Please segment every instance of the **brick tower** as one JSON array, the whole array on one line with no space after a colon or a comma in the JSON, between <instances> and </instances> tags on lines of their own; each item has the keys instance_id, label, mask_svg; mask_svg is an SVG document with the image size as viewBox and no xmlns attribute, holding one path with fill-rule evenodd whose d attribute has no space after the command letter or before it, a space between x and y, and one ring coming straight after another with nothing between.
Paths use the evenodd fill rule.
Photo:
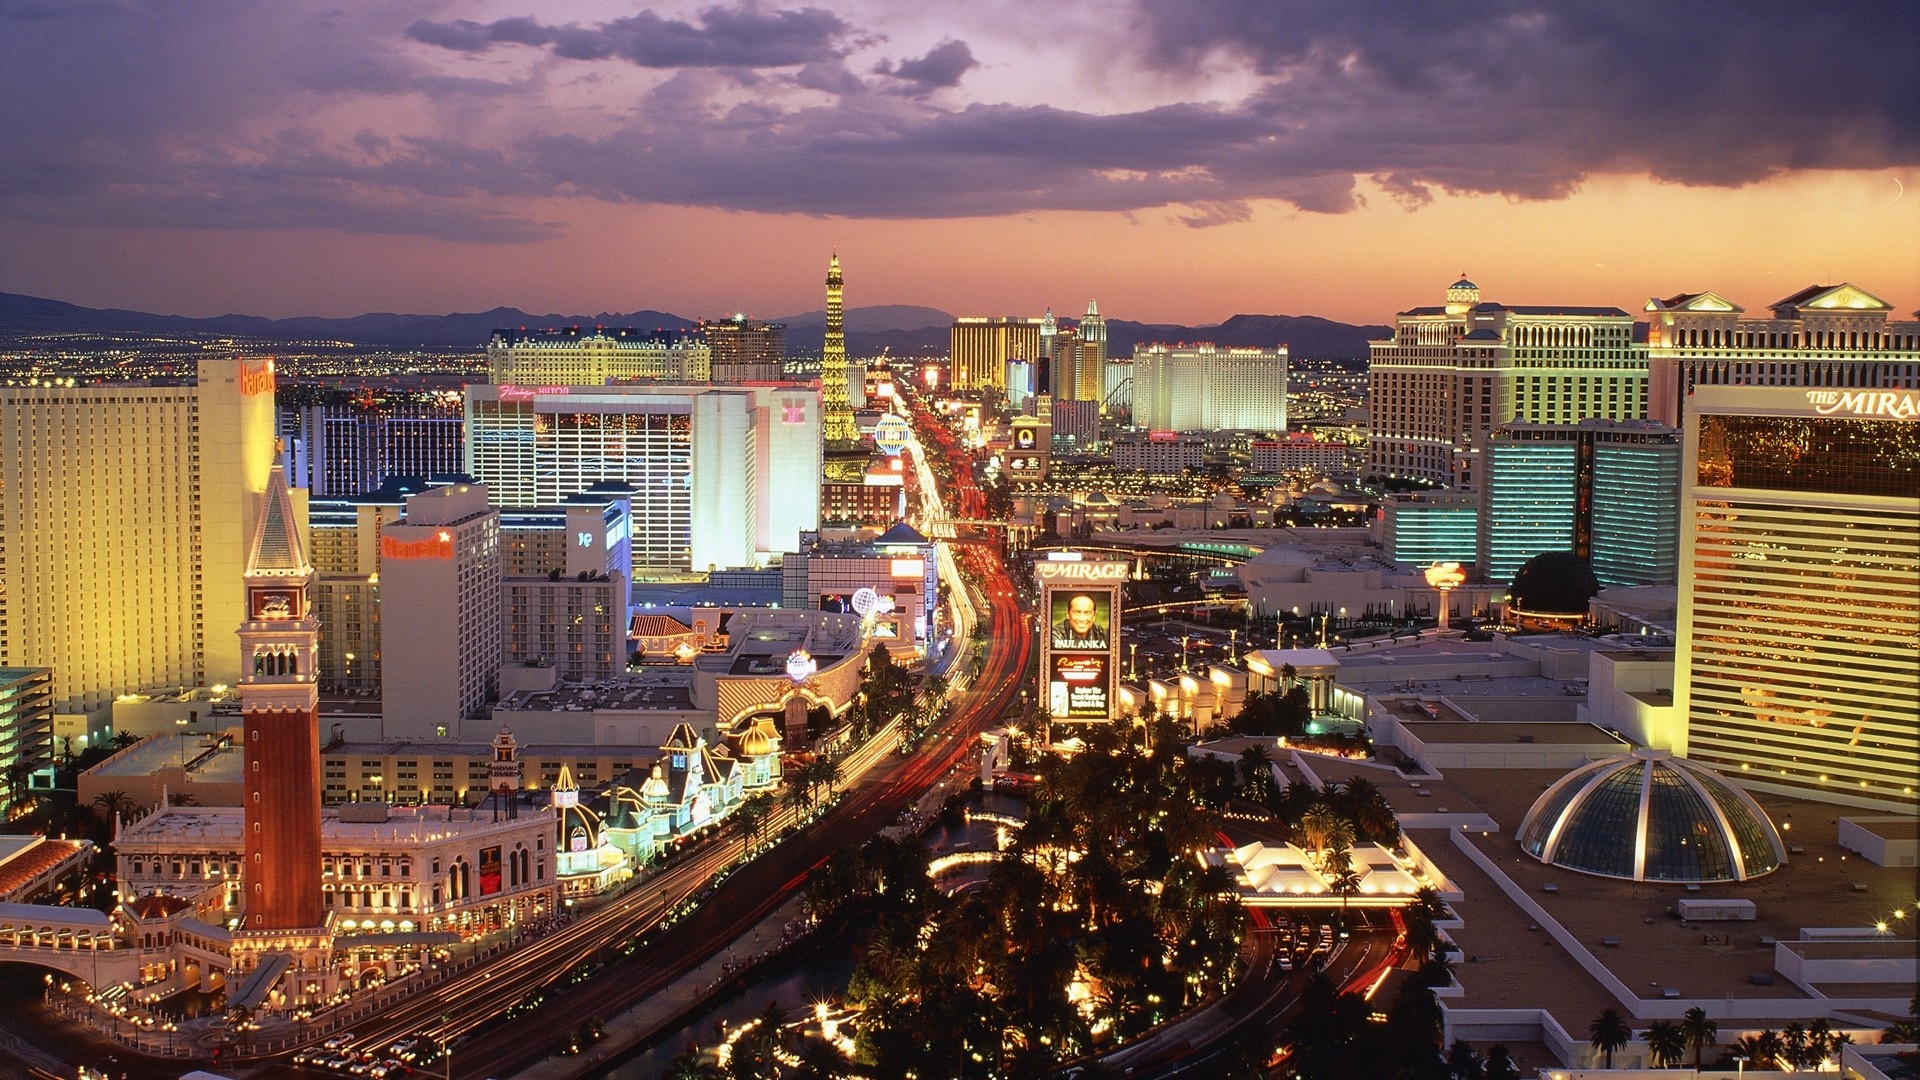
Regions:
<instances>
[{"instance_id":1,"label":"brick tower","mask_svg":"<svg viewBox=\"0 0 1920 1080\"><path fill-rule=\"evenodd\" d=\"M242 673L239 684L244 726L244 931L265 932L320 928L324 922L321 883L321 788L316 670L319 623L313 616L310 593L313 570L305 560L282 466L273 465L254 525L245 574L248 621L240 626Z\"/></svg>"}]
</instances>

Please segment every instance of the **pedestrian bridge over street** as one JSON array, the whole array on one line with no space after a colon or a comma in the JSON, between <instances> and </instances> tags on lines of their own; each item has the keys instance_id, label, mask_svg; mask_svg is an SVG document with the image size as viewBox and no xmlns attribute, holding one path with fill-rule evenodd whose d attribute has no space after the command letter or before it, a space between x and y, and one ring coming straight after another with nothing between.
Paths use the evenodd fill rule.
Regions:
<instances>
[{"instance_id":1,"label":"pedestrian bridge over street","mask_svg":"<svg viewBox=\"0 0 1920 1080\"><path fill-rule=\"evenodd\" d=\"M182 965L205 978L230 966L230 937L226 930L193 919L191 906L173 897L144 897L109 914L86 908L0 903L0 962L29 964L71 975L98 991L119 984L137 985L148 980L183 973L176 965Z\"/></svg>"}]
</instances>

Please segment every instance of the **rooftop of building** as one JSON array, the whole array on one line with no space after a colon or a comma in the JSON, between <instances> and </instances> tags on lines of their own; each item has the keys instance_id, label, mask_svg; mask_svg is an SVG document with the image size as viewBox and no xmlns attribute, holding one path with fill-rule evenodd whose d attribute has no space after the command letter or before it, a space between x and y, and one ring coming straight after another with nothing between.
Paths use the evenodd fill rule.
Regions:
<instances>
[{"instance_id":1,"label":"rooftop of building","mask_svg":"<svg viewBox=\"0 0 1920 1080\"><path fill-rule=\"evenodd\" d=\"M730 649L721 657L696 659L696 666L737 676L753 676L785 674L788 657L798 650L809 653L817 667L829 667L859 648L861 639L857 616L795 611L791 612L745 613L736 619L730 634ZM779 619L765 619L765 615L787 616Z\"/></svg>"},{"instance_id":2,"label":"rooftop of building","mask_svg":"<svg viewBox=\"0 0 1920 1080\"><path fill-rule=\"evenodd\" d=\"M1340 783L1362 775L1377 785L1398 813L1487 813L1500 828L1487 832L1415 827L1409 836L1467 896L1456 908L1465 925L1447 931L1465 954L1453 969L1466 991L1465 1008L1548 1008L1568 1032L1584 1032L1593 1014L1616 1004L1606 990L1538 928L1538 923L1456 846L1453 832L1482 852L1521 892L1538 902L1620 980L1646 998L1658 998L1663 988L1727 1003L1713 1013L1724 1031L1742 1027L1739 1000L1809 997L1782 976L1765 986L1749 983L1749 974L1773 970L1772 940L1793 941L1804 928L1858 928L1870 951L1884 947L1871 928L1896 908L1913 914L1911 869L1877 868L1838 846L1836 821L1860 811L1758 791L1751 793L1796 848L1783 868L1748 882L1688 886L1606 879L1549 866L1525 854L1513 834L1532 802L1566 770L1450 769L1443 778L1405 777L1384 766L1313 756L1308 763L1323 780ZM1755 921L1682 923L1674 912L1680 898L1753 900ZM1906 998L1913 987L1851 984L1822 989L1837 993Z\"/></svg>"},{"instance_id":3,"label":"rooftop of building","mask_svg":"<svg viewBox=\"0 0 1920 1080\"><path fill-rule=\"evenodd\" d=\"M496 715L503 712L668 711L686 711L693 708L692 695L693 671L689 669L671 668L586 684L560 684L550 690L520 692L509 695L493 707Z\"/></svg>"},{"instance_id":4,"label":"rooftop of building","mask_svg":"<svg viewBox=\"0 0 1920 1080\"><path fill-rule=\"evenodd\" d=\"M240 746L240 730L236 725L216 733L207 731L209 720L203 719L200 732L188 734L184 729L175 734L150 736L93 767L89 772L98 777L146 777L168 767L182 768L191 783L240 783L243 777L243 757Z\"/></svg>"},{"instance_id":5,"label":"rooftop of building","mask_svg":"<svg viewBox=\"0 0 1920 1080\"><path fill-rule=\"evenodd\" d=\"M692 633L693 629L689 624L669 614L652 612L632 615L629 627L629 637L666 637Z\"/></svg>"},{"instance_id":6,"label":"rooftop of building","mask_svg":"<svg viewBox=\"0 0 1920 1080\"><path fill-rule=\"evenodd\" d=\"M727 572L743 579L739 582L711 582L707 580L635 581L631 587L630 603L635 610L650 608L677 609L708 608L776 608L782 602L782 589L779 571L755 573L747 571Z\"/></svg>"},{"instance_id":7,"label":"rooftop of building","mask_svg":"<svg viewBox=\"0 0 1920 1080\"><path fill-rule=\"evenodd\" d=\"M20 836L0 836L0 897L6 897L67 862L78 859L93 846L90 842L48 838L35 835Z\"/></svg>"},{"instance_id":8,"label":"rooftop of building","mask_svg":"<svg viewBox=\"0 0 1920 1080\"><path fill-rule=\"evenodd\" d=\"M496 329L492 331L491 343L508 345L531 344L573 344L597 339L630 346L674 346L706 343L704 337L698 330L683 328L591 327L570 326L557 328L531 329Z\"/></svg>"},{"instance_id":9,"label":"rooftop of building","mask_svg":"<svg viewBox=\"0 0 1920 1080\"><path fill-rule=\"evenodd\" d=\"M1864 814L1846 814L1852 825L1883 840L1920 840L1920 820L1910 816Z\"/></svg>"},{"instance_id":10,"label":"rooftop of building","mask_svg":"<svg viewBox=\"0 0 1920 1080\"><path fill-rule=\"evenodd\" d=\"M521 806L515 818L502 813L497 822L491 809L449 806L444 804L406 805L353 803L321 809L322 844L440 839L457 833L482 833L519 828L546 818L547 808ZM174 807L163 808L121 829L115 844L176 841L186 839L237 842L244 830L244 809L239 807Z\"/></svg>"},{"instance_id":11,"label":"rooftop of building","mask_svg":"<svg viewBox=\"0 0 1920 1080\"><path fill-rule=\"evenodd\" d=\"M1528 743L1565 746L1608 745L1624 751L1631 745L1620 737L1594 725L1585 723L1505 721L1477 721L1449 708L1448 713L1463 719L1430 720L1425 718L1403 719L1403 726L1424 743L1484 744Z\"/></svg>"},{"instance_id":12,"label":"rooftop of building","mask_svg":"<svg viewBox=\"0 0 1920 1080\"><path fill-rule=\"evenodd\" d=\"M1542 435L1560 438L1577 435L1582 432L1629 434L1659 436L1677 443L1680 437L1679 430L1655 420L1647 419L1615 419L1599 417L1589 417L1572 424L1550 424L1521 419L1512 420L1496 426L1491 434L1496 437L1523 434L1537 437Z\"/></svg>"},{"instance_id":13,"label":"rooftop of building","mask_svg":"<svg viewBox=\"0 0 1920 1080\"><path fill-rule=\"evenodd\" d=\"M825 538L814 532L812 542L805 542L805 535L799 553L811 558L832 559L887 558L894 554L880 549L905 546L924 547L932 544L925 536L901 521L878 536L871 537Z\"/></svg>"},{"instance_id":14,"label":"rooftop of building","mask_svg":"<svg viewBox=\"0 0 1920 1080\"><path fill-rule=\"evenodd\" d=\"M1484 673L1488 678L1526 677L1537 670L1537 659L1516 654L1499 642L1473 642L1462 639L1424 637L1420 639L1336 651L1340 666L1339 681L1344 684L1396 681L1396 671L1412 665L1427 667L1438 665L1473 673Z\"/></svg>"},{"instance_id":15,"label":"rooftop of building","mask_svg":"<svg viewBox=\"0 0 1920 1080\"><path fill-rule=\"evenodd\" d=\"M371 760L388 756L403 758L467 757L477 759L492 757L493 749L491 742L445 740L421 741L395 740L340 742L323 747L321 757L331 760L362 759ZM601 757L650 762L658 751L658 747L608 746L585 746L574 743L519 742L516 753L522 763L543 758L550 760L558 758L591 759Z\"/></svg>"}]
</instances>

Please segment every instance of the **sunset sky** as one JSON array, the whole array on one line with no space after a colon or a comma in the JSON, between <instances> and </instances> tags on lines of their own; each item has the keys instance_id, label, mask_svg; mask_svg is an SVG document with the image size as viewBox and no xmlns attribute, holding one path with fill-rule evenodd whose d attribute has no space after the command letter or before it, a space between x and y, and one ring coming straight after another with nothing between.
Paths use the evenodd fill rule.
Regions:
<instances>
[{"instance_id":1,"label":"sunset sky","mask_svg":"<svg viewBox=\"0 0 1920 1080\"><path fill-rule=\"evenodd\" d=\"M850 305L923 304L972 315L1079 311L1094 297L1109 317L1199 324L1245 311L1385 322L1396 309L1433 302L1462 270L1502 302L1641 305L1647 296L1711 288L1755 309L1810 283L1851 280L1911 313L1920 300L1920 3L1631 2L1423 4L1333 0L1111 0L674 4L572 2L0 0L0 289L83 303L195 315L474 311L500 305L571 314L656 308L695 318L743 310L769 318L819 307L827 251L841 253Z\"/></svg>"}]
</instances>

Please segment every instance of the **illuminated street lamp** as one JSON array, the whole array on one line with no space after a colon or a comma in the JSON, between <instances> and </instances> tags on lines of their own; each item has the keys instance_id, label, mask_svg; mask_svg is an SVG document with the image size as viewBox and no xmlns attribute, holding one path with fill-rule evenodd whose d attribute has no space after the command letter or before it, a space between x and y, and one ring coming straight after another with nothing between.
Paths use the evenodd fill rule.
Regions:
<instances>
[{"instance_id":1,"label":"illuminated street lamp","mask_svg":"<svg viewBox=\"0 0 1920 1080\"><path fill-rule=\"evenodd\" d=\"M1452 590L1465 583L1466 577L1458 562L1437 562L1425 569L1424 576L1428 585L1438 591L1440 600L1439 606L1438 635L1444 635L1448 629L1450 609L1449 595Z\"/></svg>"}]
</instances>

